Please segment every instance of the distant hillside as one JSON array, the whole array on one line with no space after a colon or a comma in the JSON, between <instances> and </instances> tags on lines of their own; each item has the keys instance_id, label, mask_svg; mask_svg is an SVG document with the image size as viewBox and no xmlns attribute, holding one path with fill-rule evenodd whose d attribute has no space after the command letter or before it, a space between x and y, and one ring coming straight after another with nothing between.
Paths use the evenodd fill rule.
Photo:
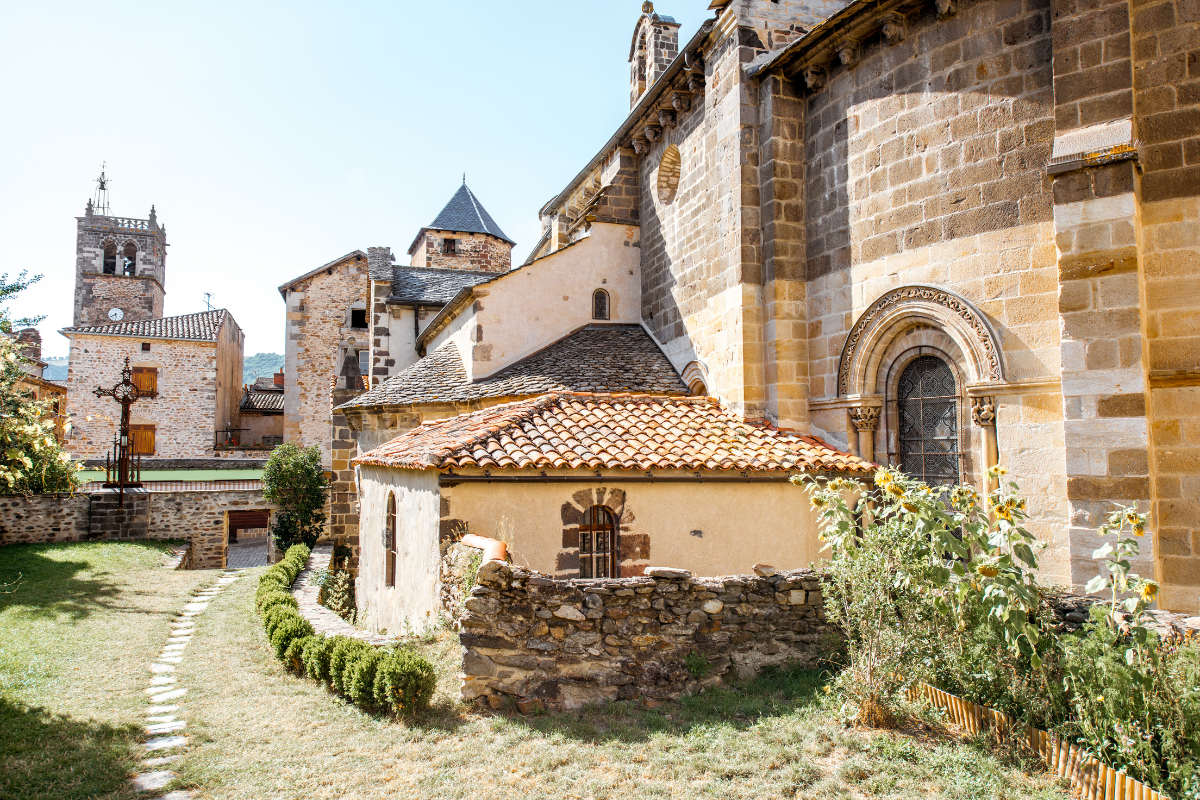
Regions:
<instances>
[{"instance_id":1,"label":"distant hillside","mask_svg":"<svg viewBox=\"0 0 1200 800\"><path fill-rule=\"evenodd\" d=\"M282 355L274 353L260 353L244 358L243 382L247 384L253 383L257 377L269 377L282 368L284 360Z\"/></svg>"},{"instance_id":2,"label":"distant hillside","mask_svg":"<svg viewBox=\"0 0 1200 800\"><path fill-rule=\"evenodd\" d=\"M47 365L43 373L43 377L48 380L59 380L63 381L67 380L68 374L68 357L62 357L60 358L43 358Z\"/></svg>"}]
</instances>

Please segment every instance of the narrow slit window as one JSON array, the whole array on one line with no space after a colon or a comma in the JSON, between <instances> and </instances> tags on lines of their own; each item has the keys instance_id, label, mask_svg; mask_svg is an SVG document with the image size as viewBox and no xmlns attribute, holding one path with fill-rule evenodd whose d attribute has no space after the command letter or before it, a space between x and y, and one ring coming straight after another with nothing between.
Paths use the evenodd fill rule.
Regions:
<instances>
[{"instance_id":1,"label":"narrow slit window","mask_svg":"<svg viewBox=\"0 0 1200 800\"><path fill-rule=\"evenodd\" d=\"M389 492L384 541L385 551L385 587L395 587L396 561L396 516L397 512L395 495Z\"/></svg>"},{"instance_id":2,"label":"narrow slit window","mask_svg":"<svg viewBox=\"0 0 1200 800\"><path fill-rule=\"evenodd\" d=\"M365 349L358 351L359 370L365 381L369 378L371 365L370 351Z\"/></svg>"},{"instance_id":3,"label":"narrow slit window","mask_svg":"<svg viewBox=\"0 0 1200 800\"><path fill-rule=\"evenodd\" d=\"M609 295L604 289L599 289L594 292L593 299L593 319L598 320L610 320L609 303Z\"/></svg>"},{"instance_id":4,"label":"narrow slit window","mask_svg":"<svg viewBox=\"0 0 1200 800\"><path fill-rule=\"evenodd\" d=\"M364 329L368 328L367 321L367 314L366 309L351 309L351 328Z\"/></svg>"},{"instance_id":5,"label":"narrow slit window","mask_svg":"<svg viewBox=\"0 0 1200 800\"><path fill-rule=\"evenodd\" d=\"M579 532L579 578L600 578L617 577L617 555L616 551L617 529L612 512L604 506L592 506L585 513Z\"/></svg>"}]
</instances>

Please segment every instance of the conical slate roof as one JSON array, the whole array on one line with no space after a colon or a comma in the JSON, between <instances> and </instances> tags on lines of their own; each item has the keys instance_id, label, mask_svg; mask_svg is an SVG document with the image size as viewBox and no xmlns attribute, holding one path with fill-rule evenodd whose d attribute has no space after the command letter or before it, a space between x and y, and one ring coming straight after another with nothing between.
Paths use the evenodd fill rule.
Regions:
<instances>
[{"instance_id":1,"label":"conical slate roof","mask_svg":"<svg viewBox=\"0 0 1200 800\"><path fill-rule=\"evenodd\" d=\"M516 244L505 235L464 182L457 192L427 228L429 229L488 234L496 237L511 244Z\"/></svg>"}]
</instances>

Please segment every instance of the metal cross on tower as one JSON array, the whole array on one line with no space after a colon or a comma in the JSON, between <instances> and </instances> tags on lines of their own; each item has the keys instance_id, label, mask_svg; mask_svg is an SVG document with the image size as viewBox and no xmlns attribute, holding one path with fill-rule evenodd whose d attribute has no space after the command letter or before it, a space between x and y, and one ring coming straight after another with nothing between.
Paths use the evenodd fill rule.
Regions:
<instances>
[{"instance_id":1,"label":"metal cross on tower","mask_svg":"<svg viewBox=\"0 0 1200 800\"><path fill-rule=\"evenodd\" d=\"M109 396L121 404L121 418L118 436L114 439L113 450L106 458L107 479L104 488L117 488L120 492L120 504L123 508L124 492L125 488L140 488L140 454L135 466L132 458L130 432L130 406L140 399L153 399L157 397L157 391L142 391L132 382L132 370L126 357L121 381L108 390L97 386L93 393L98 398Z\"/></svg>"}]
</instances>

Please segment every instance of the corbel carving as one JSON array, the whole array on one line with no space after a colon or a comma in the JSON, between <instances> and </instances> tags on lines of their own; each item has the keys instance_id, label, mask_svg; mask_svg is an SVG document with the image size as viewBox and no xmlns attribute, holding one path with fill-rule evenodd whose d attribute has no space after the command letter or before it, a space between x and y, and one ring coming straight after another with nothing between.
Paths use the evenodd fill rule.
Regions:
<instances>
[{"instance_id":1,"label":"corbel carving","mask_svg":"<svg viewBox=\"0 0 1200 800\"><path fill-rule=\"evenodd\" d=\"M859 51L859 44L856 40L849 39L839 42L836 47L836 51L840 62L843 66L852 66L858 61Z\"/></svg>"},{"instance_id":2,"label":"corbel carving","mask_svg":"<svg viewBox=\"0 0 1200 800\"><path fill-rule=\"evenodd\" d=\"M882 27L882 32L885 39L889 45L893 45L897 44L905 39L907 34L906 18L901 14L893 12L885 16Z\"/></svg>"},{"instance_id":3,"label":"corbel carving","mask_svg":"<svg viewBox=\"0 0 1200 800\"><path fill-rule=\"evenodd\" d=\"M658 119L661 126L665 129L675 128L677 123L675 111L663 108L658 109Z\"/></svg>"},{"instance_id":4,"label":"corbel carving","mask_svg":"<svg viewBox=\"0 0 1200 800\"><path fill-rule=\"evenodd\" d=\"M652 143L658 142L662 137L662 126L655 124L646 124L643 130L645 138Z\"/></svg>"},{"instance_id":5,"label":"corbel carving","mask_svg":"<svg viewBox=\"0 0 1200 800\"><path fill-rule=\"evenodd\" d=\"M687 84L688 90L695 94L701 93L703 91L705 84L705 79L703 73L697 72L693 72L688 75Z\"/></svg>"},{"instance_id":6,"label":"corbel carving","mask_svg":"<svg viewBox=\"0 0 1200 800\"><path fill-rule=\"evenodd\" d=\"M806 86L813 91L818 91L824 87L826 77L824 68L819 66L807 66L803 71L803 75Z\"/></svg>"},{"instance_id":7,"label":"corbel carving","mask_svg":"<svg viewBox=\"0 0 1200 800\"><path fill-rule=\"evenodd\" d=\"M858 431L873 431L877 429L879 418L880 408L875 406L867 407L855 407L849 409L850 416L853 423Z\"/></svg>"},{"instance_id":8,"label":"corbel carving","mask_svg":"<svg viewBox=\"0 0 1200 800\"><path fill-rule=\"evenodd\" d=\"M650 143L645 137L635 137L632 141L632 146L635 153L640 156L646 154L650 148Z\"/></svg>"},{"instance_id":9,"label":"corbel carving","mask_svg":"<svg viewBox=\"0 0 1200 800\"><path fill-rule=\"evenodd\" d=\"M971 404L972 418L975 424L981 427L994 427L996 423L996 416L994 398L985 396L971 398Z\"/></svg>"},{"instance_id":10,"label":"corbel carving","mask_svg":"<svg viewBox=\"0 0 1200 800\"><path fill-rule=\"evenodd\" d=\"M945 19L956 15L957 11L957 4L956 0L935 0L935 4L939 19Z\"/></svg>"},{"instance_id":11,"label":"corbel carving","mask_svg":"<svg viewBox=\"0 0 1200 800\"><path fill-rule=\"evenodd\" d=\"M682 91L676 91L673 95L671 102L673 108L678 112L687 112L691 109L692 96L690 92Z\"/></svg>"}]
</instances>

